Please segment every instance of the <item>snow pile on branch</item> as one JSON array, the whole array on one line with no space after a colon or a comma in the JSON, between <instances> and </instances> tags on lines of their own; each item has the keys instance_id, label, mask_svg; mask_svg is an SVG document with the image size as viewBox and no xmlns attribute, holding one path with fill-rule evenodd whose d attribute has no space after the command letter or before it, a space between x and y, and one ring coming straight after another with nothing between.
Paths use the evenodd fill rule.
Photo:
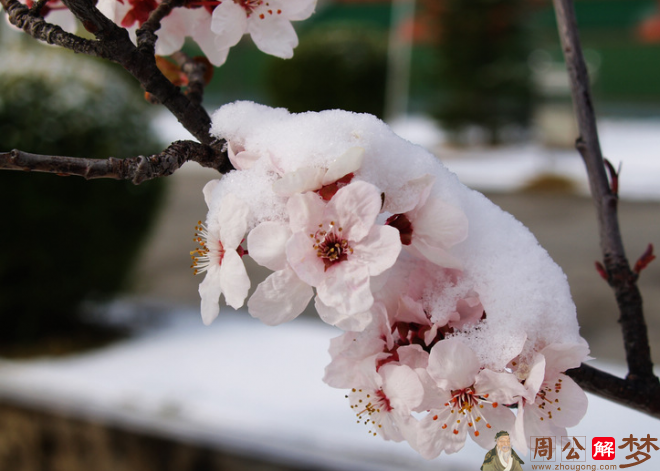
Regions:
<instances>
[{"instance_id":1,"label":"snow pile on branch","mask_svg":"<svg viewBox=\"0 0 660 471\"><path fill-rule=\"evenodd\" d=\"M242 307L251 286L241 259L246 255L273 272L247 301L250 314L272 326L298 317L312 299L321 319L346 331L331 343L332 361L326 370L325 381L333 387L347 388L350 405L373 433L395 441L406 440L426 458L460 450L468 434L485 448L492 448L496 431L509 430L515 447L524 450L530 435L565 435L565 428L575 425L586 412L586 396L563 371L579 365L588 355L587 343L579 336L576 315L565 275L525 227L480 194L465 187L431 153L400 138L374 116L336 110L297 114L244 101L223 106L213 116L212 134L227 140L230 158L236 169L203 189L209 212L206 223L198 227L199 248L193 253L195 272L207 273L200 287L203 320L209 324L218 314L221 293L231 307ZM515 415L507 405L519 407Z\"/></svg>"}]
</instances>

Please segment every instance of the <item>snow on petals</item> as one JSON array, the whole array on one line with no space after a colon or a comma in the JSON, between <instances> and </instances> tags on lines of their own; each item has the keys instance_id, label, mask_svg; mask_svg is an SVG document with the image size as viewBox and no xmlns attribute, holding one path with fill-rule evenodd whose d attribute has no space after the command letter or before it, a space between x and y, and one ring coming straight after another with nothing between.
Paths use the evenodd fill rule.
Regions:
<instances>
[{"instance_id":1,"label":"snow on petals","mask_svg":"<svg viewBox=\"0 0 660 471\"><path fill-rule=\"evenodd\" d=\"M227 304L236 309L241 307L247 295L250 283L245 267L241 259L244 253L241 243L247 228L247 219L249 208L245 203L230 193L216 204L212 200L206 225L198 224L195 240L200 246L191 253L196 274L206 273L205 278L199 286L199 291L201 298L201 312L204 323L208 325L219 315L219 297L223 293ZM212 181L209 186L215 186L216 181Z\"/></svg>"},{"instance_id":2,"label":"snow on petals","mask_svg":"<svg viewBox=\"0 0 660 471\"><path fill-rule=\"evenodd\" d=\"M405 440L427 459L460 450L468 438L490 450L496 431L509 430L514 445L531 434L560 435L583 416L587 405L583 391L563 373L583 362L589 350L579 334L574 305L563 273L524 226L476 192L464 187L432 154L394 135L385 124L373 116L336 110L297 114L241 101L224 106L213 114L212 135L229 141L228 152L235 169L205 188L205 196L211 212L228 198L235 197L250 207L247 222L235 225L242 236L247 231L248 256L271 272L248 300L248 312L270 326L295 319L314 299L313 307L323 321L345 331L330 344L330 360L323 381L346 392L352 410L373 434L394 441ZM235 2L222 2L252 18L261 2L250 13ZM242 240L237 236L232 249Z\"/></svg>"}]
</instances>

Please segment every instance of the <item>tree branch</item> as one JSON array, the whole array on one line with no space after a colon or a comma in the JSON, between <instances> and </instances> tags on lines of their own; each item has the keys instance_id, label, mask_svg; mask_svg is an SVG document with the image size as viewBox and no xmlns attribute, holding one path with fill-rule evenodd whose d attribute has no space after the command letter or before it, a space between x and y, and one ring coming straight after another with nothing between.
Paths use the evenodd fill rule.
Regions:
<instances>
[{"instance_id":1,"label":"tree branch","mask_svg":"<svg viewBox=\"0 0 660 471\"><path fill-rule=\"evenodd\" d=\"M47 22L39 14L39 4L35 4L35 10L32 11L17 0L0 0L0 2L7 13L10 23L19 28L34 38L47 43L60 46L73 51L99 57L107 58L102 49L97 42L84 39L76 35L66 32L60 27Z\"/></svg>"},{"instance_id":2,"label":"tree branch","mask_svg":"<svg viewBox=\"0 0 660 471\"><path fill-rule=\"evenodd\" d=\"M201 103L203 99L204 89L207 83L206 75L209 70L212 71L212 65L206 60L198 60L190 57L182 51L178 51L171 56L181 68L182 72L187 75L188 81L186 97L194 103Z\"/></svg>"},{"instance_id":3,"label":"tree branch","mask_svg":"<svg viewBox=\"0 0 660 471\"><path fill-rule=\"evenodd\" d=\"M164 0L156 9L151 12L147 21L136 31L136 35L139 49L146 53L155 54L155 46L157 39L156 31L160 29L162 19L169 15L174 8L182 6L184 4L184 0Z\"/></svg>"},{"instance_id":4,"label":"tree branch","mask_svg":"<svg viewBox=\"0 0 660 471\"><path fill-rule=\"evenodd\" d=\"M39 155L16 150L0 154L0 169L32 171L58 174L62 176L80 176L86 179L95 179L104 178L120 180L130 180L135 184L139 184L144 181L173 174L177 170L187 161L194 161L205 167L212 168L223 174L233 169L226 152L218 152L212 147L192 141L176 141L161 153L147 157L141 156L124 159L118 159L111 157L107 159L96 159L72 157Z\"/></svg>"},{"instance_id":5,"label":"tree branch","mask_svg":"<svg viewBox=\"0 0 660 471\"><path fill-rule=\"evenodd\" d=\"M607 281L614 290L620 313L619 323L621 324L629 372L624 383L605 381L590 368L576 375L577 380L585 389L630 406L630 401L624 399L634 390L654 391L653 395L645 399L657 398L660 391L660 383L654 374L646 326L643 315L641 295L637 286L637 274L632 271L626 257L619 228L617 209L618 198L613 186L618 184L616 176L612 174L612 187L609 182L599 142L586 65L582 52L574 9L573 0L554 0L560 38L570 80L574 107L577 118L580 135L576 142L576 146L585 163L591 190L597 213L600 233L600 242ZM622 397L620 391L627 391Z\"/></svg>"}]
</instances>

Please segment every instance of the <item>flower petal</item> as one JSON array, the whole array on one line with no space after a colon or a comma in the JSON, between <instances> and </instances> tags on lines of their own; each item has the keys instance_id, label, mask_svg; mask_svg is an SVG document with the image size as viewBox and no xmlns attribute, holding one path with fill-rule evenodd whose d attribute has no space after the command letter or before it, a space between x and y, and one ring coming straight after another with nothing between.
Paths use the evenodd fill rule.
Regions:
<instances>
[{"instance_id":1,"label":"flower petal","mask_svg":"<svg viewBox=\"0 0 660 471\"><path fill-rule=\"evenodd\" d=\"M220 50L227 49L237 44L243 35L247 32L248 22L245 10L238 4L232 1L225 1L219 3L212 12L211 29L215 36L215 46Z\"/></svg>"},{"instance_id":2,"label":"flower petal","mask_svg":"<svg viewBox=\"0 0 660 471\"><path fill-rule=\"evenodd\" d=\"M327 185L335 182L345 176L356 171L361 167L365 150L361 147L352 147L330 164L322 180L322 185Z\"/></svg>"},{"instance_id":3,"label":"flower petal","mask_svg":"<svg viewBox=\"0 0 660 471\"><path fill-rule=\"evenodd\" d=\"M291 232L286 224L274 221L265 221L257 226L248 234L247 241L249 255L260 265L268 268L273 271L282 270L286 267L286 254L285 249L287 241L291 236Z\"/></svg>"},{"instance_id":4,"label":"flower petal","mask_svg":"<svg viewBox=\"0 0 660 471\"><path fill-rule=\"evenodd\" d=\"M222 200L217 215L217 222L220 229L220 240L226 250L235 249L239 246L247 230L247 219L249 211L248 205L231 193L225 196Z\"/></svg>"},{"instance_id":5,"label":"flower petal","mask_svg":"<svg viewBox=\"0 0 660 471\"><path fill-rule=\"evenodd\" d=\"M360 241L360 243L355 245L354 252L351 256L351 261L355 260L362 264L366 264L368 268L370 276L375 276L380 274L394 265L398 257L402 247L398 230L390 226L373 226L367 236Z\"/></svg>"},{"instance_id":6,"label":"flower petal","mask_svg":"<svg viewBox=\"0 0 660 471\"><path fill-rule=\"evenodd\" d=\"M251 36L254 42L260 50L268 54L285 59L293 58L293 50L298 44L298 39L295 30L288 19L273 15L267 14L261 19L256 12L248 19L247 29Z\"/></svg>"},{"instance_id":7,"label":"flower petal","mask_svg":"<svg viewBox=\"0 0 660 471\"><path fill-rule=\"evenodd\" d=\"M343 230L343 237L353 241L359 241L368 235L380 211L382 203L380 191L372 184L358 180L338 190L326 207L326 220L335 221Z\"/></svg>"},{"instance_id":8,"label":"flower petal","mask_svg":"<svg viewBox=\"0 0 660 471\"><path fill-rule=\"evenodd\" d=\"M315 299L315 308L323 321L330 325L333 325L345 331L354 332L361 332L371 323L372 317L372 313L368 311L361 312L350 315L346 315L333 308L325 305L318 296Z\"/></svg>"},{"instance_id":9,"label":"flower petal","mask_svg":"<svg viewBox=\"0 0 660 471\"><path fill-rule=\"evenodd\" d=\"M290 237L285 247L287 260L300 279L312 286L317 286L322 282L325 277L325 266L322 260L318 256L316 251L313 246L313 241L308 234L301 232L297 232Z\"/></svg>"},{"instance_id":10,"label":"flower petal","mask_svg":"<svg viewBox=\"0 0 660 471\"><path fill-rule=\"evenodd\" d=\"M292 269L287 267L270 275L257 288L255 292L248 301L248 309L250 314L268 325L277 325L294 319L305 309L313 295L313 289L307 284L300 280Z\"/></svg>"},{"instance_id":11,"label":"flower petal","mask_svg":"<svg viewBox=\"0 0 660 471\"><path fill-rule=\"evenodd\" d=\"M349 316L361 313L370 309L374 301L370 288L368 268L347 262L341 262L328 270L325 274L324 280L317 286L317 295L325 305L337 309L341 314Z\"/></svg>"},{"instance_id":12,"label":"flower petal","mask_svg":"<svg viewBox=\"0 0 660 471\"><path fill-rule=\"evenodd\" d=\"M302 193L319 189L322 187L322 182L324 171L322 168L318 168L306 166L294 171L285 173L281 179L275 181L272 186L273 190L277 195L284 196L291 196L297 193Z\"/></svg>"},{"instance_id":13,"label":"flower petal","mask_svg":"<svg viewBox=\"0 0 660 471\"><path fill-rule=\"evenodd\" d=\"M480 368L480 364L476 354L459 340L454 338L449 338L436 344L431 350L429 357L428 373L436 382L439 388L447 390L463 389L473 385Z\"/></svg>"},{"instance_id":14,"label":"flower petal","mask_svg":"<svg viewBox=\"0 0 660 471\"><path fill-rule=\"evenodd\" d=\"M207 270L204 280L200 284L198 289L201 300L201 312L203 323L206 325L210 325L214 319L219 315L219 298L221 294L220 275L220 266L214 265Z\"/></svg>"},{"instance_id":15,"label":"flower petal","mask_svg":"<svg viewBox=\"0 0 660 471\"><path fill-rule=\"evenodd\" d=\"M224 255L220 269L220 277L219 279L222 292L228 305L236 309L242 307L250 286L250 280L247 274L245 267L241 258L235 250L227 250Z\"/></svg>"},{"instance_id":16,"label":"flower petal","mask_svg":"<svg viewBox=\"0 0 660 471\"><path fill-rule=\"evenodd\" d=\"M318 225L322 223L323 213L326 206L321 197L314 193L309 192L302 194L296 194L290 197L287 203L287 209L289 216L289 222L292 233L303 231L308 238L310 234L315 233L318 229Z\"/></svg>"}]
</instances>

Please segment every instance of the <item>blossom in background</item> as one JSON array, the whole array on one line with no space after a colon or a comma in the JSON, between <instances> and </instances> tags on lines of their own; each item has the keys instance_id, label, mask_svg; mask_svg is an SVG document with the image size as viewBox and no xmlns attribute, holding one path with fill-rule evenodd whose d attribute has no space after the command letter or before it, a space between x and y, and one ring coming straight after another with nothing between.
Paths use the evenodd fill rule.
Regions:
<instances>
[{"instance_id":1,"label":"blossom in background","mask_svg":"<svg viewBox=\"0 0 660 471\"><path fill-rule=\"evenodd\" d=\"M298 38L290 21L306 20L314 11L317 0L226 0L219 3L213 11L211 29L215 35L215 44L218 49L227 49L237 44L244 34L249 33L259 49L268 54L283 58L292 58L293 50L298 45Z\"/></svg>"},{"instance_id":2,"label":"blossom in background","mask_svg":"<svg viewBox=\"0 0 660 471\"><path fill-rule=\"evenodd\" d=\"M205 186L204 191L209 209L206 226L200 223L196 237L199 247L191 253L196 274L206 273L205 278L199 286L199 291L201 298L201 312L204 323L208 325L219 315L219 298L222 293L228 305L236 309L242 306L251 284L241 258L245 253L240 245L247 229L248 206L232 194L227 194L220 202L209 201L213 186L217 184L216 179Z\"/></svg>"}]
</instances>

